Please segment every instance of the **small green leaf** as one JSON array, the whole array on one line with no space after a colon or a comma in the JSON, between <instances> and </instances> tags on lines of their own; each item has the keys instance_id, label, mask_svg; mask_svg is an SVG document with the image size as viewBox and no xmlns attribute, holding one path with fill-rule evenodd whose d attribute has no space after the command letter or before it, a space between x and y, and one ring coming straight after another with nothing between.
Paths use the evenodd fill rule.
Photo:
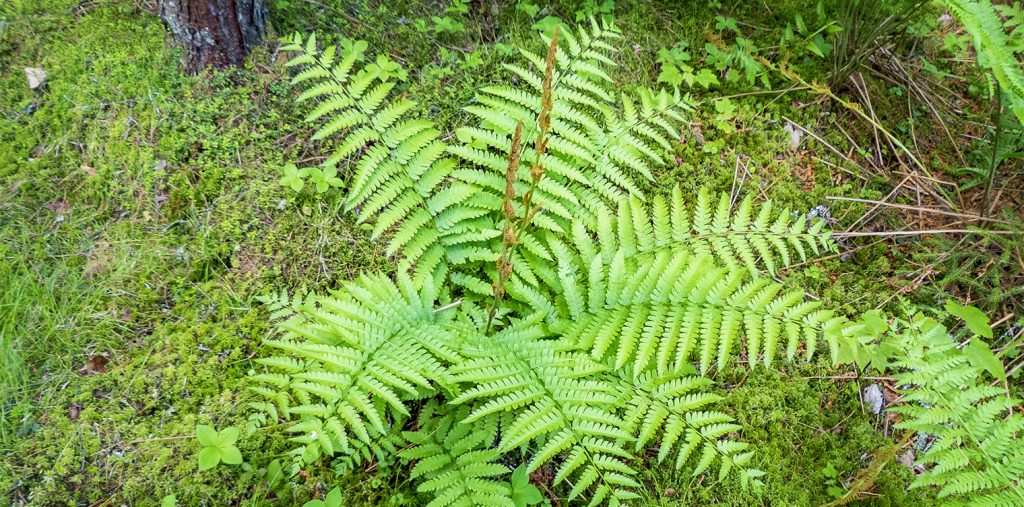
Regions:
<instances>
[{"instance_id":1,"label":"small green leaf","mask_svg":"<svg viewBox=\"0 0 1024 507\"><path fill-rule=\"evenodd\" d=\"M170 494L163 497L160 503L161 507L175 507L178 505L177 502L176 495Z\"/></svg>"},{"instance_id":2,"label":"small green leaf","mask_svg":"<svg viewBox=\"0 0 1024 507\"><path fill-rule=\"evenodd\" d=\"M962 349L965 355L973 366L977 367L989 372L994 377L1001 380L1006 380L1006 375L1005 368L1002 362L991 350L988 344L979 338L974 338Z\"/></svg>"},{"instance_id":3,"label":"small green leaf","mask_svg":"<svg viewBox=\"0 0 1024 507\"><path fill-rule=\"evenodd\" d=\"M861 318L860 323L864 325L864 329L873 336L876 337L887 331L889 327L887 321L883 318L882 313L878 310L871 310L864 313Z\"/></svg>"},{"instance_id":4,"label":"small green leaf","mask_svg":"<svg viewBox=\"0 0 1024 507\"><path fill-rule=\"evenodd\" d=\"M224 429L219 432L218 442L220 446L230 446L234 444L237 440L239 436L240 431L238 427L229 427Z\"/></svg>"},{"instance_id":5,"label":"small green leaf","mask_svg":"<svg viewBox=\"0 0 1024 507\"><path fill-rule=\"evenodd\" d=\"M709 69L703 68L696 75L696 82L704 88L708 88L713 85L718 85L720 83L716 75L711 71Z\"/></svg>"},{"instance_id":6,"label":"small green leaf","mask_svg":"<svg viewBox=\"0 0 1024 507\"><path fill-rule=\"evenodd\" d=\"M980 310L974 307L961 305L952 300L947 300L945 307L947 312L964 320L967 326L973 333L988 338L992 338L993 334L992 330L989 324L989 318Z\"/></svg>"},{"instance_id":7,"label":"small green leaf","mask_svg":"<svg viewBox=\"0 0 1024 507\"><path fill-rule=\"evenodd\" d=\"M201 471L213 468L221 461L221 454L218 448L214 447L205 447L198 453L199 469Z\"/></svg>"},{"instance_id":8,"label":"small green leaf","mask_svg":"<svg viewBox=\"0 0 1024 507\"><path fill-rule=\"evenodd\" d=\"M226 445L218 448L221 460L226 464L234 465L241 464L243 460L242 456L238 448L232 445Z\"/></svg>"},{"instance_id":9,"label":"small green leaf","mask_svg":"<svg viewBox=\"0 0 1024 507\"><path fill-rule=\"evenodd\" d=\"M547 16L532 25L532 28L549 35L553 32L555 27L562 25L562 21L560 18L553 16Z\"/></svg>"},{"instance_id":10,"label":"small green leaf","mask_svg":"<svg viewBox=\"0 0 1024 507\"><path fill-rule=\"evenodd\" d=\"M217 431L212 427L207 425L196 425L196 434L199 441L203 446L216 446L219 442Z\"/></svg>"},{"instance_id":11,"label":"small green leaf","mask_svg":"<svg viewBox=\"0 0 1024 507\"><path fill-rule=\"evenodd\" d=\"M540 7L532 3L526 2L521 2L516 6L516 10L522 12L526 14L532 19L539 13Z\"/></svg>"},{"instance_id":12,"label":"small green leaf","mask_svg":"<svg viewBox=\"0 0 1024 507\"><path fill-rule=\"evenodd\" d=\"M325 500L326 507L342 507L342 502L343 500L340 488L335 488L333 489L326 495Z\"/></svg>"},{"instance_id":13,"label":"small green leaf","mask_svg":"<svg viewBox=\"0 0 1024 507\"><path fill-rule=\"evenodd\" d=\"M267 482L270 486L274 486L284 478L281 463L279 459L274 459L269 465L267 469Z\"/></svg>"},{"instance_id":14,"label":"small green leaf","mask_svg":"<svg viewBox=\"0 0 1024 507\"><path fill-rule=\"evenodd\" d=\"M540 491L537 487L530 483L528 474L525 465L521 465L512 473L511 480L512 500L516 507L524 507L540 503L544 500Z\"/></svg>"}]
</instances>

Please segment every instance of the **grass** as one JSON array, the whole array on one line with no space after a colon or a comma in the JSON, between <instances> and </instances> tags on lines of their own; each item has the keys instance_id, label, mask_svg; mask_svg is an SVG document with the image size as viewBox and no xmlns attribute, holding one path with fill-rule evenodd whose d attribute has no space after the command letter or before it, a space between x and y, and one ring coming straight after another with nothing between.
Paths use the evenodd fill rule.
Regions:
<instances>
[{"instance_id":1,"label":"grass","mask_svg":"<svg viewBox=\"0 0 1024 507\"><path fill-rule=\"evenodd\" d=\"M70 0L15 3L0 17L0 344L0 501L17 505L148 505L173 492L184 505L293 505L341 485L349 505L423 505L402 468L379 462L337 478L327 464L309 468L284 491L267 492L257 472L289 447L284 437L264 431L239 442L252 470L228 467L197 473L193 433L196 423L222 427L243 422L247 413L243 380L270 327L254 295L281 289L329 289L363 271L389 270L389 261L333 196L320 199L284 191L276 182L283 163L322 156L293 100L273 38L255 51L246 67L185 78L157 18L125 0L84 5ZM721 379L731 392L726 409L742 420L745 438L758 450L758 466L769 472L765 497L752 497L652 464L646 471L652 505L815 505L831 500L821 469L830 465L848 480L885 441L872 417L862 415L853 383L818 378L826 368L813 364L782 372L724 372ZM807 93L736 96L735 132L715 127L719 115L711 106L695 111L689 137L678 148L679 163L658 175L659 185L682 184L688 192L703 184L729 191L740 174L743 192L756 192L804 213L831 194L879 200L891 189L892 181L874 172L822 170L815 156L840 166L844 161L819 145L787 152L786 118L821 132L832 145L846 146L843 134L821 127L837 121L866 139L871 133L849 116L825 108ZM442 13L440 2L275 1L272 20L279 33L313 29L370 41L370 53L389 53L411 71L404 91L427 106L421 112L448 129L462 122L477 86L500 79L512 46L533 44L531 21L511 4L472 4L464 34L418 32L413 21ZM719 12L747 21L767 45L777 34L757 29L780 26L804 9L799 1L773 2L770 15L755 1L714 7L620 0L614 14L625 35L617 78L623 86L654 81L657 50L685 40L699 49ZM911 254L926 257L946 247L911 242L850 243L851 253L793 268L786 280L848 312L892 303L889 295L910 284ZM893 463L884 470L874 490L880 505L928 504L927 496L906 491L909 472ZM43 92L28 91L21 68L27 66L44 68L50 76ZM857 203L832 209L838 224L852 224L868 207ZM554 2L538 14L575 18L573 2ZM747 93L750 88L734 82L696 99ZM937 141L936 164L953 158L952 149ZM918 125L919 138L942 139L926 125ZM898 226L898 216L887 214L873 226ZM878 100L902 101L879 84ZM1012 254L999 264L1014 276ZM903 121L889 106L885 122ZM723 148L712 154L701 143L717 143Z\"/></svg>"}]
</instances>

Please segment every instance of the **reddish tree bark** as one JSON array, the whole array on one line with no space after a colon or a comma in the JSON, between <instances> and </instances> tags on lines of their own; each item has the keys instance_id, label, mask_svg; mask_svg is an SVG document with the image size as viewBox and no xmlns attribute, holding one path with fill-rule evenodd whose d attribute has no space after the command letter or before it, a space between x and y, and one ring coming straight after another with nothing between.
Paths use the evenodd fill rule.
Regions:
<instances>
[{"instance_id":1,"label":"reddish tree bark","mask_svg":"<svg viewBox=\"0 0 1024 507\"><path fill-rule=\"evenodd\" d=\"M191 73L196 73L208 66L222 67L241 64L248 53L259 41L265 30L266 10L261 0L160 0L160 15L176 41L183 47L183 60L186 70Z\"/></svg>"}]
</instances>

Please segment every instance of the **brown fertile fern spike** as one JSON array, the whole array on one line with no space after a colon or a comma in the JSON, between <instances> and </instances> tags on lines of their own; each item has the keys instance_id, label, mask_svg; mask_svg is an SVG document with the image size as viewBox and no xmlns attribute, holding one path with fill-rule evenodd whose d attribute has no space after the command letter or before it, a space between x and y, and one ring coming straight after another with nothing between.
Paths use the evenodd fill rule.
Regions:
<instances>
[{"instance_id":1,"label":"brown fertile fern spike","mask_svg":"<svg viewBox=\"0 0 1024 507\"><path fill-rule=\"evenodd\" d=\"M557 53L559 28L556 27L548 49L542 86L541 109L538 119L538 132L534 142L535 159L531 166L531 185L522 197L523 217L517 221L513 204L516 194L514 185L518 178L518 170L521 154L522 123L517 123L512 142L506 173L505 193L503 200L503 213L505 221L502 237L502 250L497 263L497 278L492 286L494 301L489 309L485 333L489 333L499 302L505 298L505 285L512 274L512 257L520 235L526 230L540 206L532 203L533 194L544 174L542 159L546 153L550 128L550 115L553 108L552 94L555 59Z\"/></svg>"},{"instance_id":2,"label":"brown fertile fern spike","mask_svg":"<svg viewBox=\"0 0 1024 507\"><path fill-rule=\"evenodd\" d=\"M512 203L516 196L514 185L517 178L517 170L520 162L521 148L522 123L518 121L513 137L509 160L506 171L505 190L503 202L503 212L505 223L502 236L503 240L501 254L497 262L498 279L493 286L493 291L495 302L502 300L505 294L504 285L511 273L511 249L517 244L517 237L515 231L515 211ZM488 322L488 329L497 305L495 303L490 310Z\"/></svg>"}]
</instances>

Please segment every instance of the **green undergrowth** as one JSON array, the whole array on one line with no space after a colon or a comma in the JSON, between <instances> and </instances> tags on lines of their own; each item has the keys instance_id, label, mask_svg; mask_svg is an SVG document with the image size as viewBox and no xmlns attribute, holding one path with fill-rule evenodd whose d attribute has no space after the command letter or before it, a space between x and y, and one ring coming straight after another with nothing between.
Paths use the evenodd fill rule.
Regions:
<instances>
[{"instance_id":1,"label":"green undergrowth","mask_svg":"<svg viewBox=\"0 0 1024 507\"><path fill-rule=\"evenodd\" d=\"M270 328L255 295L277 290L330 289L364 271L391 271L390 261L335 198L285 192L277 182L285 163L324 156L303 125L274 41L258 48L244 68L185 77L158 19L126 1L85 5L67 0L45 0L5 11L0 39L0 396L0 503L20 505L152 505L171 493L184 505L295 505L340 485L348 505L423 505L401 466L366 462L339 478L326 464L303 471L284 492L269 492L258 475L233 466L197 472L195 424L227 427L245 421L247 397L242 381ZM744 437L757 451L755 466L768 472L762 497L712 487L715 481L652 464L644 468L652 505L815 505L832 500L822 469L833 467L842 483L853 477L885 442L874 416L862 413L853 383L817 377L830 374L822 365L810 365L784 372L723 372L718 378L730 393L724 408L744 425ZM558 1L531 18L511 4L474 3L463 19L465 33L416 31L415 21L442 13L436 2L357 2L280 0L272 5L277 31L321 29L331 38L367 39L374 53L389 54L411 71L403 90L426 107L418 113L448 128L461 122L478 86L498 79L512 47L532 38L532 24L550 15L572 20L578 7ZM787 151L786 117L812 128L844 116L815 106L792 108L815 98L806 93L739 96L716 108L717 97L745 91L732 85L700 94L689 134L677 147L677 165L655 176L660 188L680 184L690 196L701 186L777 200L800 215L827 203L827 194L878 199L890 189L884 179L823 170L808 154ZM908 268L902 247L883 243L789 269L786 281L846 312L860 311L884 304L905 282L898 274ZM616 20L627 38L616 79L624 86L655 80L657 50L684 41L701 46L718 10L710 7L635 1L616 5ZM877 505L925 505L926 501L905 491L910 472L891 462L875 486ZM278 432L257 433L238 444L255 473L289 448ZM763 16L766 25L793 18L803 2L782 2L766 16L757 2L739 2L732 16ZM41 67L49 73L45 89L36 93L26 88L23 67ZM837 224L849 224L867 209L861 204L831 209ZM839 165L836 155L820 149L814 155Z\"/></svg>"}]
</instances>

